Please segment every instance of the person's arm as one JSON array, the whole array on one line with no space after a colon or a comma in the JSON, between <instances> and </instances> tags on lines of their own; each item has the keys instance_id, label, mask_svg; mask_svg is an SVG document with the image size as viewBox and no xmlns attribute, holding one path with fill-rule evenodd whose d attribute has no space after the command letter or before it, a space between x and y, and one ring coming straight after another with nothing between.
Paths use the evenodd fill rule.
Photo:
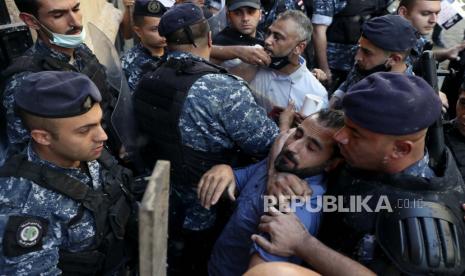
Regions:
<instances>
[{"instance_id":1,"label":"person's arm","mask_svg":"<svg viewBox=\"0 0 465 276\"><path fill-rule=\"evenodd\" d=\"M244 153L261 158L267 154L274 140L278 134L279 130L275 123L267 117L265 110L256 103L248 86L243 80L232 79L230 76L224 76L230 79L222 83L222 87L217 87L223 91L217 93L222 93L221 104L218 111L219 121L223 127L227 135L238 147L242 149Z\"/></svg>"},{"instance_id":2,"label":"person's arm","mask_svg":"<svg viewBox=\"0 0 465 276\"><path fill-rule=\"evenodd\" d=\"M231 74L233 74L242 78L249 83L254 79L258 71L258 66L250 64L243 62L242 62L238 65L233 67L228 70Z\"/></svg>"},{"instance_id":3,"label":"person's arm","mask_svg":"<svg viewBox=\"0 0 465 276\"><path fill-rule=\"evenodd\" d=\"M279 114L279 123L280 133L284 133L291 129L294 122L295 116L296 118L295 105L294 100L291 99L288 104L286 108Z\"/></svg>"},{"instance_id":4,"label":"person's arm","mask_svg":"<svg viewBox=\"0 0 465 276\"><path fill-rule=\"evenodd\" d=\"M263 263L267 262L262 258L261 257L258 253L254 253L251 257L249 265L249 269L253 267L262 263Z\"/></svg>"},{"instance_id":5,"label":"person's arm","mask_svg":"<svg viewBox=\"0 0 465 276\"><path fill-rule=\"evenodd\" d=\"M359 263L331 249L312 236L293 213L288 214L284 214L276 210L271 210L269 215L262 216L258 229L260 231L268 233L271 238L271 242L259 235L252 235L252 240L265 250L273 254L283 256L297 256L313 267L318 272L324 275L375 275L372 271Z\"/></svg>"},{"instance_id":6,"label":"person's arm","mask_svg":"<svg viewBox=\"0 0 465 276\"><path fill-rule=\"evenodd\" d=\"M125 10L123 15L123 19L120 25L123 35L124 39L131 39L133 36L133 32L132 28L133 26L131 10L134 6L135 0L123 0L123 4L125 8Z\"/></svg>"},{"instance_id":7,"label":"person's arm","mask_svg":"<svg viewBox=\"0 0 465 276\"><path fill-rule=\"evenodd\" d=\"M313 31L312 38L315 51L315 57L319 68L325 73L327 78L330 83L332 76L329 66L327 56L327 39L326 32L329 26L320 24L313 24Z\"/></svg>"},{"instance_id":8,"label":"person's arm","mask_svg":"<svg viewBox=\"0 0 465 276\"><path fill-rule=\"evenodd\" d=\"M6 120L6 131L8 140L7 143L8 150L12 149L11 153L17 154L17 150L21 151L24 144L30 138L30 134L26 129L24 125L17 112L15 112L15 96L20 89L24 80L32 72L22 72L12 76L12 77L5 82L6 84L5 88L3 92L3 96L2 101L5 112L4 116Z\"/></svg>"},{"instance_id":9,"label":"person's arm","mask_svg":"<svg viewBox=\"0 0 465 276\"><path fill-rule=\"evenodd\" d=\"M0 274L9 275L54 275L59 274L58 261L58 248L55 246L50 248L42 248L36 251L18 256L13 257L2 255L5 253L0 254L0 264L5 264L0 270ZM53 238L51 234L49 238Z\"/></svg>"},{"instance_id":10,"label":"person's arm","mask_svg":"<svg viewBox=\"0 0 465 276\"><path fill-rule=\"evenodd\" d=\"M198 197L200 201L202 206L207 209L216 204L226 189L229 197L232 201L235 201L235 194L236 186L234 174L232 168L228 165L223 164L214 166L203 175L199 182L197 191Z\"/></svg>"},{"instance_id":11,"label":"person's arm","mask_svg":"<svg viewBox=\"0 0 465 276\"><path fill-rule=\"evenodd\" d=\"M31 181L23 179L10 177L12 178L0 178L1 183L10 183L10 185L0 185L0 193L3 197L0 201L0 244L0 275L58 275L60 271L58 267L59 257L58 250L62 243L63 236L54 233L62 233L64 223L54 223L52 216L48 219L44 217L35 215L41 213L47 214L50 210L50 206L42 208L38 203L47 204L43 199L37 199L31 195L43 190L42 188L34 189ZM45 193L41 194L48 200L56 201L56 197L49 197L50 194ZM32 206L34 210L25 210Z\"/></svg>"},{"instance_id":12,"label":"person's arm","mask_svg":"<svg viewBox=\"0 0 465 276\"><path fill-rule=\"evenodd\" d=\"M324 71L318 68L313 68L311 71L311 72L320 83L324 83L328 81L328 77Z\"/></svg>"},{"instance_id":13,"label":"person's arm","mask_svg":"<svg viewBox=\"0 0 465 276\"><path fill-rule=\"evenodd\" d=\"M455 60L459 58L458 54L463 50L465 49L465 42L461 43L447 49L437 50L433 50L434 58L439 62L441 62L447 59L451 60Z\"/></svg>"},{"instance_id":14,"label":"person's arm","mask_svg":"<svg viewBox=\"0 0 465 276\"><path fill-rule=\"evenodd\" d=\"M248 181L250 176L254 174L257 168L264 160L260 162L243 168L233 170L231 166L224 164L214 166L203 175L199 182L197 191L201 205L207 209L216 204L226 190L230 200L235 201L236 197L236 193L240 193Z\"/></svg>"},{"instance_id":15,"label":"person's arm","mask_svg":"<svg viewBox=\"0 0 465 276\"><path fill-rule=\"evenodd\" d=\"M270 56L264 51L263 47L259 46L221 46L213 45L210 56L213 62L224 62L222 61L238 58L244 62L249 64L263 66L267 66L271 61Z\"/></svg>"}]
</instances>

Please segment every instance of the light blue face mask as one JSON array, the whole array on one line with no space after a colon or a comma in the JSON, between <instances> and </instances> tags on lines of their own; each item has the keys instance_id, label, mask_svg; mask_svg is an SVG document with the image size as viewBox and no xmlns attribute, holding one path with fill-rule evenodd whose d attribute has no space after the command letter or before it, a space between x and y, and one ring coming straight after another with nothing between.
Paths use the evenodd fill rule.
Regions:
<instances>
[{"instance_id":1,"label":"light blue face mask","mask_svg":"<svg viewBox=\"0 0 465 276\"><path fill-rule=\"evenodd\" d=\"M85 34L85 29L82 29L82 30L79 34L75 35L69 35L59 34L51 32L49 33L52 35L52 39L50 39L50 42L55 45L65 48L75 48L82 44L84 41L86 33Z\"/></svg>"},{"instance_id":2,"label":"light blue face mask","mask_svg":"<svg viewBox=\"0 0 465 276\"><path fill-rule=\"evenodd\" d=\"M72 35L58 34L53 32L45 26L44 25L40 23L40 21L36 19L37 21L40 25L51 38L49 38L50 43L60 47L73 49L76 48L83 43L86 35L86 34L84 27L80 33L76 35Z\"/></svg>"}]
</instances>

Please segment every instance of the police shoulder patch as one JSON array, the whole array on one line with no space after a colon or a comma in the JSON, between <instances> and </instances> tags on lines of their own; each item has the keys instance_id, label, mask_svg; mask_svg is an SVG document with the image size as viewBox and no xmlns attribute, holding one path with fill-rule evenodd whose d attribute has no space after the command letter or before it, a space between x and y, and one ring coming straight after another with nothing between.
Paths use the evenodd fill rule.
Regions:
<instances>
[{"instance_id":1,"label":"police shoulder patch","mask_svg":"<svg viewBox=\"0 0 465 276\"><path fill-rule=\"evenodd\" d=\"M147 10L151 13L156 14L160 12L161 8L161 7L159 3L160 2L154 1L150 1L147 6Z\"/></svg>"},{"instance_id":2,"label":"police shoulder patch","mask_svg":"<svg viewBox=\"0 0 465 276\"><path fill-rule=\"evenodd\" d=\"M31 252L42 250L42 243L44 235L47 233L48 225L48 221L43 218L34 216L10 216L6 226L3 241L3 248L5 256L10 257L16 257Z\"/></svg>"},{"instance_id":3,"label":"police shoulder patch","mask_svg":"<svg viewBox=\"0 0 465 276\"><path fill-rule=\"evenodd\" d=\"M43 227L40 221L32 218L25 221L20 225L19 226L17 230L17 241L19 245L25 248L27 248L35 246L43 236Z\"/></svg>"}]
</instances>

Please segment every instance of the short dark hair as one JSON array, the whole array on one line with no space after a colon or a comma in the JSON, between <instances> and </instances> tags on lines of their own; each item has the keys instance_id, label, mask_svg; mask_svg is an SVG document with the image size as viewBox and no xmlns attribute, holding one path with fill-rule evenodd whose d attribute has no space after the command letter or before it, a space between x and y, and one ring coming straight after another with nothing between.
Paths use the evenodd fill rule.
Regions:
<instances>
[{"instance_id":1,"label":"short dark hair","mask_svg":"<svg viewBox=\"0 0 465 276\"><path fill-rule=\"evenodd\" d=\"M144 20L144 16L138 15L133 15L133 24L136 26L141 27L143 24Z\"/></svg>"},{"instance_id":2,"label":"short dark hair","mask_svg":"<svg viewBox=\"0 0 465 276\"><path fill-rule=\"evenodd\" d=\"M55 140L59 139L57 128L54 122L54 119L49 118L45 118L34 115L16 106L15 108L15 112L20 118L22 122L26 129L30 132L35 129L42 129L48 131Z\"/></svg>"},{"instance_id":3,"label":"short dark hair","mask_svg":"<svg viewBox=\"0 0 465 276\"><path fill-rule=\"evenodd\" d=\"M192 33L192 37L193 41L196 45L202 45L207 39L207 35L210 31L210 27L207 20L203 20L198 23L189 26ZM177 45L188 44L192 44L192 42L189 38L185 29L182 28L166 36L166 41L167 39L168 44Z\"/></svg>"},{"instance_id":4,"label":"short dark hair","mask_svg":"<svg viewBox=\"0 0 465 276\"><path fill-rule=\"evenodd\" d=\"M40 7L40 5L39 0L14 0L17 7L20 12L28 13L33 15L36 17L38 17L38 11Z\"/></svg>"},{"instance_id":5,"label":"short dark hair","mask_svg":"<svg viewBox=\"0 0 465 276\"><path fill-rule=\"evenodd\" d=\"M144 23L144 18L147 16L141 15L133 15L133 23L135 26L142 27ZM161 16L160 16L156 16L154 17L161 18Z\"/></svg>"},{"instance_id":6,"label":"short dark hair","mask_svg":"<svg viewBox=\"0 0 465 276\"><path fill-rule=\"evenodd\" d=\"M423 1L421 0L401 0L398 7L404 6L407 10L411 10L413 8L417 1ZM441 1L439 0L424 0L427 1Z\"/></svg>"},{"instance_id":7,"label":"short dark hair","mask_svg":"<svg viewBox=\"0 0 465 276\"><path fill-rule=\"evenodd\" d=\"M310 115L311 116L317 116L316 121L322 126L326 128L334 129L338 130L345 126L344 119L344 112L340 110L328 109L321 109L321 110L317 112ZM337 144L338 143L334 143L333 149L333 153L331 159L333 159L341 156L340 150Z\"/></svg>"},{"instance_id":8,"label":"short dark hair","mask_svg":"<svg viewBox=\"0 0 465 276\"><path fill-rule=\"evenodd\" d=\"M339 129L343 127L344 125L344 114L343 112L339 110L329 109L321 109L321 110L311 115L312 116L316 115L317 116L316 121L324 127L334 129Z\"/></svg>"},{"instance_id":9,"label":"short dark hair","mask_svg":"<svg viewBox=\"0 0 465 276\"><path fill-rule=\"evenodd\" d=\"M403 6L408 9L411 9L414 4L415 4L416 0L401 0L399 4L399 7Z\"/></svg>"}]
</instances>

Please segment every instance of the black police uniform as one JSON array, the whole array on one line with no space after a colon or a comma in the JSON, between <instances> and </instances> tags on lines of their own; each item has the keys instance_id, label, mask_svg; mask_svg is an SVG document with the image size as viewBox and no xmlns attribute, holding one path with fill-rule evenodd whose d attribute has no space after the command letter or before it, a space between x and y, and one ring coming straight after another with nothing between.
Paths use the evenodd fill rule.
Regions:
<instances>
[{"instance_id":1,"label":"black police uniform","mask_svg":"<svg viewBox=\"0 0 465 276\"><path fill-rule=\"evenodd\" d=\"M243 34L229 26L228 26L217 34L213 39L213 44L216 45L228 46L229 45L235 45L233 46L240 45L253 46L257 44L263 46L264 44L264 39L265 39L264 35L261 31L257 30L255 38L248 35Z\"/></svg>"}]
</instances>

